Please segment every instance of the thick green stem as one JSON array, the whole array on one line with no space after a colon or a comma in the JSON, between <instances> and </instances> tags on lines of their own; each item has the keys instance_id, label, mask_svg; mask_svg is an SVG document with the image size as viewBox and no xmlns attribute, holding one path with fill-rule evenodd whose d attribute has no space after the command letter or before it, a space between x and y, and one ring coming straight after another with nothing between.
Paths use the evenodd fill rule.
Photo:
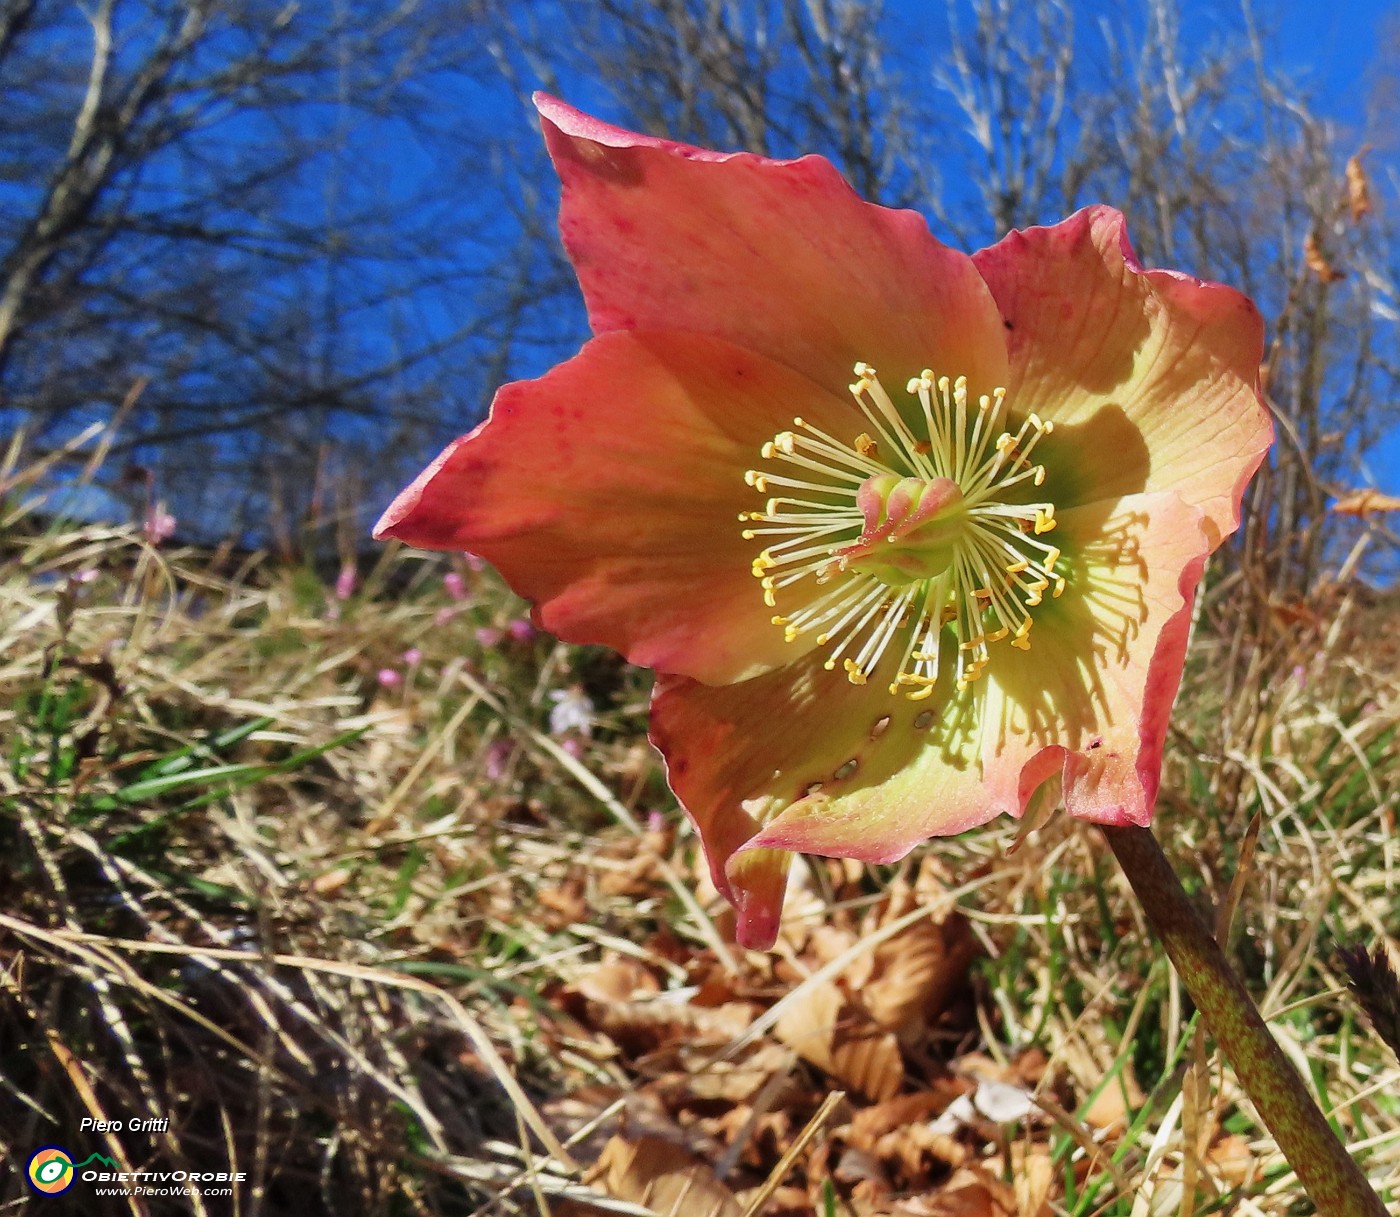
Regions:
<instances>
[{"instance_id":1,"label":"thick green stem","mask_svg":"<svg viewBox=\"0 0 1400 1217\"><path fill-rule=\"evenodd\" d=\"M1195 911L1175 873L1152 834L1145 828L1104 827L1103 831L1148 918L1216 1042L1320 1214L1326 1217L1390 1217L1386 1208L1336 1136L1300 1078L1275 1041L1249 995L1212 935Z\"/></svg>"}]
</instances>

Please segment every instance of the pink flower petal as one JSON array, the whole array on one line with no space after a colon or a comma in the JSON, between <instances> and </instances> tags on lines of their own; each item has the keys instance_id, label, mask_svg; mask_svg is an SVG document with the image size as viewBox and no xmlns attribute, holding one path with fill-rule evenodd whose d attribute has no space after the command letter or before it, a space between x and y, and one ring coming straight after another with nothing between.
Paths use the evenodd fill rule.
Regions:
<instances>
[{"instance_id":1,"label":"pink flower petal","mask_svg":"<svg viewBox=\"0 0 1400 1217\"><path fill-rule=\"evenodd\" d=\"M759 547L743 537L739 513L761 507L764 500L744 479L764 443L801 413L825 425L850 427L855 404L828 394L784 366L697 334L606 334L539 380L508 385L498 393L489 421L448 448L387 510L375 531L424 547L475 550L489 559L518 593L536 602L540 626L573 642L603 643L625 653L632 662L717 683L741 679L800 656L802 644L785 644L750 568Z\"/></svg>"},{"instance_id":2,"label":"pink flower petal","mask_svg":"<svg viewBox=\"0 0 1400 1217\"><path fill-rule=\"evenodd\" d=\"M716 689L683 678L660 677L652 709L652 738L667 759L670 785L699 828L717 886L739 909L742 929L752 943L776 928L781 899L772 852L816 853L887 864L928 838L961 832L1002 814L1021 815L1040 784L1060 772L1070 813L1105 823L1145 823L1151 819L1170 707L1179 682L1193 593L1209 549L1200 510L1167 493L1073 509L1060 519L1070 581L1064 596L1038 605L1028 653L1001 642L983 676L960 693L947 678L925 702L887 693L888 675L878 671L860 687L821 667L821 654L752 680ZM766 855L761 869L745 861L751 852Z\"/></svg>"},{"instance_id":3,"label":"pink flower petal","mask_svg":"<svg viewBox=\"0 0 1400 1217\"><path fill-rule=\"evenodd\" d=\"M927 366L952 376L965 375L984 392L1006 380L1001 318L970 258L937 242L918 213L886 209L862 201L829 162L815 155L782 162L746 153L720 154L633 133L589 117L551 97L536 95L547 144L563 183L561 234L582 286L593 331L679 329L713 335L781 361L834 393L844 390L856 361L866 361L900 385Z\"/></svg>"},{"instance_id":4,"label":"pink flower petal","mask_svg":"<svg viewBox=\"0 0 1400 1217\"><path fill-rule=\"evenodd\" d=\"M742 684L714 687L679 677L659 676L652 706L650 735L667 760L668 782L700 831L716 886L738 909L741 941L750 946L770 945L777 928L787 852L811 852L881 862L899 858L923 838L957 832L988 820L1000 811L982 798L974 736L963 739L948 734L935 702L917 702L887 693L890 674L878 671L865 686L852 685L842 673L825 671L820 653Z\"/></svg>"},{"instance_id":5,"label":"pink flower petal","mask_svg":"<svg viewBox=\"0 0 1400 1217\"><path fill-rule=\"evenodd\" d=\"M1132 493L1171 490L1206 512L1213 547L1238 526L1241 493L1272 441L1272 426L1258 394L1258 371L1263 349L1263 320L1250 300L1235 290L1168 270L1143 270L1131 249L1120 212L1103 206L1087 208L1057 225L1017 232L972 256L1004 315L1011 366L1008 400L1018 412L1034 411L1063 425L1095 423L1106 442L1083 445L1066 491L1064 467L1045 460L1060 507Z\"/></svg>"},{"instance_id":6,"label":"pink flower petal","mask_svg":"<svg viewBox=\"0 0 1400 1217\"><path fill-rule=\"evenodd\" d=\"M1035 612L1030 652L998 650L987 669L981 762L989 800L1004 804L1025 792L1028 773L1036 780L1062 770L1066 809L1079 818L1114 824L1147 824L1152 818L1171 707L1180 682L1190 624L1191 603L1210 548L1206 521L1200 509L1166 493L1126 497L1116 504L1100 503L1063 512L1055 536L1067 554L1060 566L1070 582L1062 598L1048 598Z\"/></svg>"}]
</instances>

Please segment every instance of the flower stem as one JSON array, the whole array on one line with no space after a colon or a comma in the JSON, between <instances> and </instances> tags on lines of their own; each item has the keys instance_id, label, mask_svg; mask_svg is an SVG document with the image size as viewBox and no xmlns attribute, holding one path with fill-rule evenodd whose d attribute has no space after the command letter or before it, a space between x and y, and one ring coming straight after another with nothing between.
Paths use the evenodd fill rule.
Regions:
<instances>
[{"instance_id":1,"label":"flower stem","mask_svg":"<svg viewBox=\"0 0 1400 1217\"><path fill-rule=\"evenodd\" d=\"M1197 914L1154 836L1145 828L1103 826L1103 832L1156 933L1220 1049L1320 1214L1326 1217L1389 1217L1385 1206L1335 1134L1299 1076L1273 1038L1246 989L1229 964L1215 938Z\"/></svg>"}]
</instances>

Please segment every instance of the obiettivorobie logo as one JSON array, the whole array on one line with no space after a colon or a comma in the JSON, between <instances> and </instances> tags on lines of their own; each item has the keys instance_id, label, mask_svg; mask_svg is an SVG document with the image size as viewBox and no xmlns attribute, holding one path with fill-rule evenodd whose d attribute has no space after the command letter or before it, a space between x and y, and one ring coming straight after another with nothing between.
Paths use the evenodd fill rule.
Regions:
<instances>
[{"instance_id":1,"label":"obiettivorobie logo","mask_svg":"<svg viewBox=\"0 0 1400 1217\"><path fill-rule=\"evenodd\" d=\"M34 1190L42 1194L55 1195L66 1191L75 1181L79 1170L95 1161L102 1163L110 1169L116 1169L116 1163L111 1159L99 1153L94 1152L81 1162L75 1163L66 1149L58 1146L44 1146L32 1153L26 1167L27 1178Z\"/></svg>"},{"instance_id":2,"label":"obiettivorobie logo","mask_svg":"<svg viewBox=\"0 0 1400 1217\"><path fill-rule=\"evenodd\" d=\"M26 1176L33 1191L42 1195L57 1195L67 1191L77 1181L95 1185L95 1195L144 1196L189 1196L194 1190L204 1197L233 1196L233 1185L247 1183L247 1172L220 1171L120 1169L116 1161L98 1152L92 1153L80 1161L75 1161L71 1153L60 1145L43 1146L31 1154L26 1165Z\"/></svg>"}]
</instances>

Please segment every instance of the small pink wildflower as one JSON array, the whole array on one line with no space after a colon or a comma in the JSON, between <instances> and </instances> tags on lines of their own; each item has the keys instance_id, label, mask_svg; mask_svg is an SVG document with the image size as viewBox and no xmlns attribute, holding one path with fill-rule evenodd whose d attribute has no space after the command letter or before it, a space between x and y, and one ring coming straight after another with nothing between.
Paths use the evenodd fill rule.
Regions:
<instances>
[{"instance_id":1,"label":"small pink wildflower","mask_svg":"<svg viewBox=\"0 0 1400 1217\"><path fill-rule=\"evenodd\" d=\"M177 526L177 518L165 510L163 502L156 502L148 509L143 526L143 533L147 541L153 545L159 545L173 535Z\"/></svg>"},{"instance_id":2,"label":"small pink wildflower","mask_svg":"<svg viewBox=\"0 0 1400 1217\"><path fill-rule=\"evenodd\" d=\"M348 601L354 593L358 582L358 577L356 563L347 560L342 566L337 576L334 587L335 598L340 601Z\"/></svg>"},{"instance_id":3,"label":"small pink wildflower","mask_svg":"<svg viewBox=\"0 0 1400 1217\"><path fill-rule=\"evenodd\" d=\"M515 750L513 741L506 737L497 737L488 747L485 760L485 770L487 778L494 781L501 779L507 773L509 761Z\"/></svg>"},{"instance_id":4,"label":"small pink wildflower","mask_svg":"<svg viewBox=\"0 0 1400 1217\"><path fill-rule=\"evenodd\" d=\"M483 649L494 649L503 641L504 635L502 630L493 626L481 626L474 631L474 636L477 643Z\"/></svg>"},{"instance_id":5,"label":"small pink wildflower","mask_svg":"<svg viewBox=\"0 0 1400 1217\"><path fill-rule=\"evenodd\" d=\"M376 679L381 688L390 689L398 687L403 684L403 676L398 670L388 667L379 669Z\"/></svg>"},{"instance_id":6,"label":"small pink wildflower","mask_svg":"<svg viewBox=\"0 0 1400 1217\"><path fill-rule=\"evenodd\" d=\"M537 636L538 632L531 622L523 618L518 618L507 624L506 632L510 640L518 644L527 644L533 641Z\"/></svg>"},{"instance_id":7,"label":"small pink wildflower","mask_svg":"<svg viewBox=\"0 0 1400 1217\"><path fill-rule=\"evenodd\" d=\"M455 571L450 571L443 576L443 582L444 588L450 598L457 603L467 599L467 593L464 580L461 574Z\"/></svg>"},{"instance_id":8,"label":"small pink wildflower","mask_svg":"<svg viewBox=\"0 0 1400 1217\"><path fill-rule=\"evenodd\" d=\"M403 652L401 658L404 664L410 667L416 667L422 662L423 655L420 649L416 647L411 647Z\"/></svg>"}]
</instances>

